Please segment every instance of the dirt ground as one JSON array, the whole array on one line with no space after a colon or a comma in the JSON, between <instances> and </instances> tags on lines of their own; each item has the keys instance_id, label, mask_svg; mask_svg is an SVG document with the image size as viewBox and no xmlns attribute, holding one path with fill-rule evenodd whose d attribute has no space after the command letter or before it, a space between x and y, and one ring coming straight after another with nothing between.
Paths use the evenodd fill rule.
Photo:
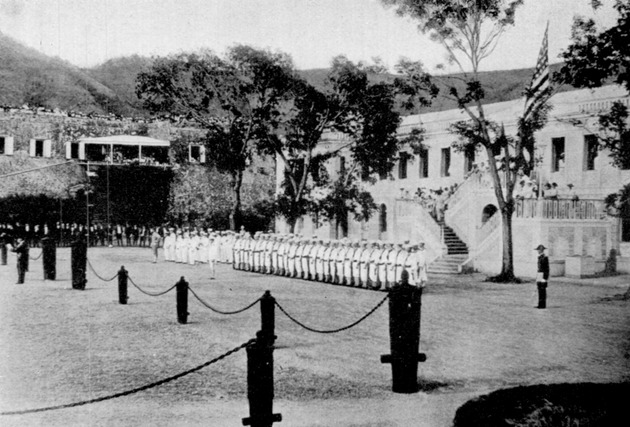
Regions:
<instances>
[{"instance_id":1,"label":"dirt ground","mask_svg":"<svg viewBox=\"0 0 630 427\"><path fill-rule=\"evenodd\" d=\"M308 332L276 310L275 391L274 410L284 418L277 426L374 426L450 426L457 408L472 397L505 387L558 382L614 382L630 380L630 302L612 298L628 289L628 277L550 281L547 310L536 310L536 291L533 282L511 285L485 283L482 275L431 277L423 298L421 349L428 357L419 367L420 393L405 395L391 393L391 366L380 363L380 355L389 353L387 303L354 328L333 335ZM70 289L69 249L58 249L57 281L43 281L41 260L32 261L25 285L16 285L15 257L9 256L9 265L0 267L0 412L55 406L112 395L169 377L203 364L253 338L260 325L259 306L237 315L216 314L190 296L188 325L177 324L174 291L155 297L143 294L129 284L129 305L118 305L117 281L103 282L90 271L85 292ZM333 329L353 323L384 299L384 293L236 271L220 264L216 280L210 280L207 267L150 262L150 249L132 248L90 248L89 258L101 278L110 279L123 264L139 287L153 293L168 289L183 275L202 300L221 311L239 310L258 298L267 288L286 311L305 324L318 329ZM0 415L0 426L237 426L248 413L245 350L240 351L210 366L166 384L123 397L77 407L20 415ZM31 255L36 258L40 249L32 249Z\"/></svg>"}]
</instances>

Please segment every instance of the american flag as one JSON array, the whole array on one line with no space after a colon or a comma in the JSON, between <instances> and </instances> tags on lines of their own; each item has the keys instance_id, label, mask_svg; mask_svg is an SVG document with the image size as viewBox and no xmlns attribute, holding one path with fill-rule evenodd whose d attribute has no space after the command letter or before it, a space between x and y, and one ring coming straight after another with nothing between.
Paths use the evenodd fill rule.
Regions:
<instances>
[{"instance_id":1,"label":"american flag","mask_svg":"<svg viewBox=\"0 0 630 427\"><path fill-rule=\"evenodd\" d=\"M550 88L550 75L548 57L548 23L547 26L539 54L536 67L530 86L527 91L525 103L525 110L524 119L527 119L535 110L537 108L546 101L549 96Z\"/></svg>"}]
</instances>

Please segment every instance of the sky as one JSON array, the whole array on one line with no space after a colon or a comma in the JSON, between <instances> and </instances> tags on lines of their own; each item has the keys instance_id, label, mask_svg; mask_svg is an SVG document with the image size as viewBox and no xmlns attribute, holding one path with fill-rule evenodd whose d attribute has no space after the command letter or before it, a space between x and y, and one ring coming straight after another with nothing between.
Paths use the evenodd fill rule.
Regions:
<instances>
[{"instance_id":1,"label":"sky","mask_svg":"<svg viewBox=\"0 0 630 427\"><path fill-rule=\"evenodd\" d=\"M407 18L397 17L393 9L383 7L379 0L0 0L0 32L48 55L59 57L81 67L91 67L112 58L131 55L158 56L201 49L210 49L220 54L235 43L289 53L298 69L327 68L333 57L342 54L354 61L369 61L377 56L391 69L401 57L422 61L429 71L436 71L437 64L445 64L448 72L460 71L455 66L446 64L443 48L418 31L415 23ZM594 17L600 25L611 26L617 19L611 7L613 0L604 0L605 7L594 13L588 0L525 0L525 5L518 10L515 26L507 30L493 54L480 65L482 70L529 68L535 65L545 28L549 21L549 62L559 62L558 54L569 45L573 15Z\"/></svg>"}]
</instances>

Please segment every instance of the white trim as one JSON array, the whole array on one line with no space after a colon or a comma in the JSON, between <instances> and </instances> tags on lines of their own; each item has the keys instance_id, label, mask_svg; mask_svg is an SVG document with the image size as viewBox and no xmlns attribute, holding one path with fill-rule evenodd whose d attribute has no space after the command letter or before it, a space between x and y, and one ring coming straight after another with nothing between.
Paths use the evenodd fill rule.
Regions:
<instances>
[{"instance_id":1,"label":"white trim","mask_svg":"<svg viewBox=\"0 0 630 427\"><path fill-rule=\"evenodd\" d=\"M49 139L45 139L43 142L43 157L48 158L52 157L52 141Z\"/></svg>"}]
</instances>

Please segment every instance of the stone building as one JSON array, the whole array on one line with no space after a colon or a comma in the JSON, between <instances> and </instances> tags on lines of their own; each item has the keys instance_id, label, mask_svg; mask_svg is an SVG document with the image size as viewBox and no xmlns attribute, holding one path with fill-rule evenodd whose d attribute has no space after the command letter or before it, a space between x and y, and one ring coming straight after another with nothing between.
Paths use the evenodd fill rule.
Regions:
<instances>
[{"instance_id":1,"label":"stone building","mask_svg":"<svg viewBox=\"0 0 630 427\"><path fill-rule=\"evenodd\" d=\"M90 222L132 222L164 220L168 213L172 219L185 222L190 219L185 215L174 214L168 210L185 193L199 192L191 198L210 202L197 206L197 210L215 209L218 216L226 216L231 204L232 192L225 175L212 168L199 166L206 162L205 149L201 142L205 133L191 122L128 118L72 113L34 108L23 107L0 109L0 175L6 175L21 171L38 169L34 172L8 176L0 181L0 199L12 196L32 196L41 195L60 200L58 211L50 214L50 218L72 217L71 205L78 191L89 182L95 193L86 204L84 200L75 207L75 220L85 222L87 204L91 205ZM242 192L243 208L248 209L261 200L268 200L274 189L274 164L267 160L252 165L244 174ZM205 216L206 212L198 212L190 218ZM140 181L144 181L149 190L140 187ZM7 212L0 212L0 216L6 216ZM191 179L199 182L189 183Z\"/></svg>"},{"instance_id":2,"label":"stone building","mask_svg":"<svg viewBox=\"0 0 630 427\"><path fill-rule=\"evenodd\" d=\"M552 107L547 125L536 134L536 168L528 180L540 188L555 183L559 196L558 200L546 200L536 197L519 202L513 219L515 274L526 277L535 275L536 252L532 249L541 243L547 246L553 275L573 274L584 275L603 270L611 249L616 249L620 256L617 261L619 271L630 271L630 220L609 215L605 208L604 198L630 181L630 170L621 170L612 166L609 152L596 150L597 113L608 110L612 102L619 101L630 107L630 98L624 88L613 85L592 90L587 89L558 93L549 100ZM457 137L448 130L453 122L468 119L463 111L456 109L404 117L398 133L402 137L415 128L424 128L426 151L417 156L404 147L389 179L378 179L374 185L366 184L379 207L378 211L369 221L360 223L349 219L348 237L397 242L408 240L425 242L432 262L430 270L436 272L455 272L470 268L492 274L500 272L502 247L501 221L491 180L485 171L488 160L485 152L478 151L473 155L455 151L452 146ZM517 118L523 113L523 99L484 105L487 116L493 121L504 125L506 135L516 135ZM296 233L333 238L337 233L328 224L318 227L309 217L298 221ZM339 138L331 135L322 142L323 150L344 143ZM334 172L342 160L334 159L328 166ZM279 185L283 165L279 163L276 176ZM288 230L282 220L276 225L281 232ZM444 205L446 209L436 215L436 206ZM573 124L576 118L584 122L580 127ZM434 195L426 199L417 195Z\"/></svg>"}]
</instances>

